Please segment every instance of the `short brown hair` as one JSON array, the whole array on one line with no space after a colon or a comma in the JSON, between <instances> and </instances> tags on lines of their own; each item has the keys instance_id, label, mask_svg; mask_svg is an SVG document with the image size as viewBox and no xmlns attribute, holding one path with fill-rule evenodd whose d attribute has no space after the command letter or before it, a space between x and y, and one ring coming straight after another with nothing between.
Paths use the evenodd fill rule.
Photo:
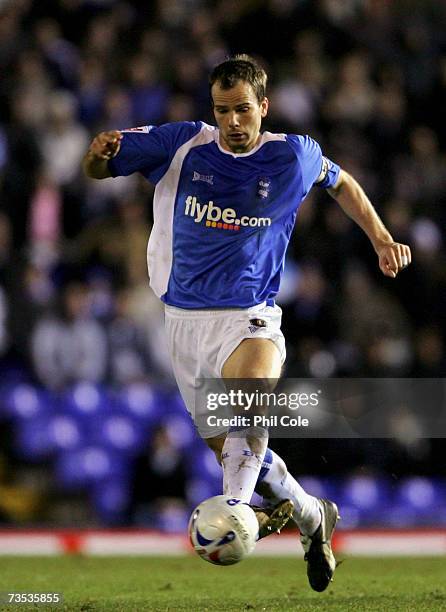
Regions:
<instances>
[{"instance_id":1,"label":"short brown hair","mask_svg":"<svg viewBox=\"0 0 446 612\"><path fill-rule=\"evenodd\" d=\"M238 81L245 81L251 85L259 103L263 100L266 94L267 75L264 69L259 66L255 60L246 54L237 54L221 63L214 68L209 77L210 90L217 81L223 89L230 89L236 85Z\"/></svg>"}]
</instances>

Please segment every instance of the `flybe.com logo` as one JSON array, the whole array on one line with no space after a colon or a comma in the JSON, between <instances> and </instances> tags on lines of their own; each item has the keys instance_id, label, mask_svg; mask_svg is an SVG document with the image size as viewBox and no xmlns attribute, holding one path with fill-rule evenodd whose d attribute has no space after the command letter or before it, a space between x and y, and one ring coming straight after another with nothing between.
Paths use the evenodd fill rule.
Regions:
<instances>
[{"instance_id":1,"label":"flybe.com logo","mask_svg":"<svg viewBox=\"0 0 446 612\"><path fill-rule=\"evenodd\" d=\"M258 227L265 227L271 225L271 218L263 217L255 217L243 216L238 218L235 210L231 208L221 208L210 201L206 204L201 204L195 196L188 196L185 201L185 215L190 216L194 218L195 223L205 223L206 227L210 227L228 230L238 231L241 226Z\"/></svg>"}]
</instances>

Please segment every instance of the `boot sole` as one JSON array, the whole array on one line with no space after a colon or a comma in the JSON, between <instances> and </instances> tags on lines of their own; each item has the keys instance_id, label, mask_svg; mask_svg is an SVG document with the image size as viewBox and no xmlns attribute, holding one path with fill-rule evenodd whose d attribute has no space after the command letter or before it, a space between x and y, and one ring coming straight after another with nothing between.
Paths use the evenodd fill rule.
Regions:
<instances>
[{"instance_id":1,"label":"boot sole","mask_svg":"<svg viewBox=\"0 0 446 612\"><path fill-rule=\"evenodd\" d=\"M274 533L280 533L281 529L285 526L291 517L295 506L291 500L284 500L277 505L272 512L266 525L259 531L259 539Z\"/></svg>"}]
</instances>

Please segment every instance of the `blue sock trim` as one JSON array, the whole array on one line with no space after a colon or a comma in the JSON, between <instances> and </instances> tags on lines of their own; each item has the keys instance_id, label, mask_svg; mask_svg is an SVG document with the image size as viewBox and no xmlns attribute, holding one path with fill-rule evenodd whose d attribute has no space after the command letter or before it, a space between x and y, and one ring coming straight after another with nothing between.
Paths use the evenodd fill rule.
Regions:
<instances>
[{"instance_id":1,"label":"blue sock trim","mask_svg":"<svg viewBox=\"0 0 446 612\"><path fill-rule=\"evenodd\" d=\"M268 448L267 447L263 461L262 467L259 473L258 480L257 478L257 483L262 482L268 473L272 464L273 460L272 451Z\"/></svg>"}]
</instances>

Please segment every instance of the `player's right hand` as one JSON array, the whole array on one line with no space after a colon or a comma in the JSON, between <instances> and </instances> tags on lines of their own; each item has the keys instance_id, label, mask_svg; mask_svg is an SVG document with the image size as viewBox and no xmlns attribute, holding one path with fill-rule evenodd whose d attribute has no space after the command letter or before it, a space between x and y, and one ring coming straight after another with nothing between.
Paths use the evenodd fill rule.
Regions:
<instances>
[{"instance_id":1,"label":"player's right hand","mask_svg":"<svg viewBox=\"0 0 446 612\"><path fill-rule=\"evenodd\" d=\"M99 159L108 160L116 156L120 149L122 137L123 137L121 131L108 131L99 133L93 140L89 148L89 154Z\"/></svg>"}]
</instances>

